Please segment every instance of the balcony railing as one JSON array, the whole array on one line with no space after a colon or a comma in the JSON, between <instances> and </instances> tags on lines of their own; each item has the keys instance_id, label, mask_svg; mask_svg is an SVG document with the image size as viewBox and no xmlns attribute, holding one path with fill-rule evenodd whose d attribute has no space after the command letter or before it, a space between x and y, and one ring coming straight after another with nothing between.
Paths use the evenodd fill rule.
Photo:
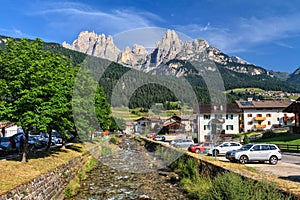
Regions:
<instances>
[{"instance_id":1,"label":"balcony railing","mask_svg":"<svg viewBox=\"0 0 300 200\"><path fill-rule=\"evenodd\" d=\"M266 128L266 127L265 123L264 125L254 125L254 128L257 129L262 129Z\"/></svg>"},{"instance_id":2,"label":"balcony railing","mask_svg":"<svg viewBox=\"0 0 300 200\"><path fill-rule=\"evenodd\" d=\"M295 117L284 117L283 120L286 121L294 121L295 119Z\"/></svg>"},{"instance_id":3,"label":"balcony railing","mask_svg":"<svg viewBox=\"0 0 300 200\"><path fill-rule=\"evenodd\" d=\"M254 120L257 121L262 121L266 120L266 117L255 117Z\"/></svg>"}]
</instances>

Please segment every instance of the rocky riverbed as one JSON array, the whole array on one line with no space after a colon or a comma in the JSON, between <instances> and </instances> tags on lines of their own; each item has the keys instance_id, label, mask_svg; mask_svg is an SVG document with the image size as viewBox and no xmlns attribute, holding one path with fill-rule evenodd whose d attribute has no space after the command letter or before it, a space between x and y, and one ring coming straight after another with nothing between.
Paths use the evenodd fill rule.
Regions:
<instances>
[{"instance_id":1,"label":"rocky riverbed","mask_svg":"<svg viewBox=\"0 0 300 200\"><path fill-rule=\"evenodd\" d=\"M156 199L161 200L168 199L188 199L183 191L177 186L178 176L174 173L150 152L136 141L125 137L120 147L120 152L99 157L100 164L92 171L88 174L88 178L81 182L81 186L77 195L72 199L87 199L91 200L98 199L120 200L127 199Z\"/></svg>"}]
</instances>

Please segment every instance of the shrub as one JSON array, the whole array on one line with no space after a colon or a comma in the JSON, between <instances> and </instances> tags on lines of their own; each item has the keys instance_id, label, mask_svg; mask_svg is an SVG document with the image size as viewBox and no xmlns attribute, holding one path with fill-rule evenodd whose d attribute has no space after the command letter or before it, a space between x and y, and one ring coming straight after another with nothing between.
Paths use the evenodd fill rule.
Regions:
<instances>
[{"instance_id":1,"label":"shrub","mask_svg":"<svg viewBox=\"0 0 300 200\"><path fill-rule=\"evenodd\" d=\"M266 182L256 182L252 180L245 180L239 175L232 172L227 172L220 174L214 179L213 179L211 187L205 192L203 199L213 200L218 199L222 199L239 200L243 199L248 200L248 199L259 200L264 200L268 199L270 200L274 199L278 200L283 199L289 199L289 197L285 197L281 192L272 185Z\"/></svg>"},{"instance_id":2,"label":"shrub","mask_svg":"<svg viewBox=\"0 0 300 200\"><path fill-rule=\"evenodd\" d=\"M268 138L272 138L276 136L276 134L275 133L271 131L266 131L268 132L264 132L262 136L263 139Z\"/></svg>"},{"instance_id":3,"label":"shrub","mask_svg":"<svg viewBox=\"0 0 300 200\"><path fill-rule=\"evenodd\" d=\"M243 143L246 144L250 143L250 140L248 136L246 135L248 134L244 134Z\"/></svg>"},{"instance_id":4,"label":"shrub","mask_svg":"<svg viewBox=\"0 0 300 200\"><path fill-rule=\"evenodd\" d=\"M111 147L103 146L102 147L100 155L103 156L107 155L112 153L112 148Z\"/></svg>"}]
</instances>

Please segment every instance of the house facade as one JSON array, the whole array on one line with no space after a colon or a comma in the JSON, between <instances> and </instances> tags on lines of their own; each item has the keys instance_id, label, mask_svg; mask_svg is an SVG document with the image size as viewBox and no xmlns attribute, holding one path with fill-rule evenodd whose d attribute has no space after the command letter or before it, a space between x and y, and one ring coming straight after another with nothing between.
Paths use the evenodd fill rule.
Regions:
<instances>
[{"instance_id":1,"label":"house facade","mask_svg":"<svg viewBox=\"0 0 300 200\"><path fill-rule=\"evenodd\" d=\"M197 122L198 126L197 135L199 142L207 141L211 141L215 134L235 134L239 133L239 117L242 111L236 104L213 105L209 104L199 105L199 113L197 116Z\"/></svg>"},{"instance_id":2,"label":"house facade","mask_svg":"<svg viewBox=\"0 0 300 200\"><path fill-rule=\"evenodd\" d=\"M294 115L290 113L284 112L282 111L292 103L291 101L275 100L269 100L253 101L236 101L236 103L242 111L242 115L240 115L240 132L245 132L253 130L262 130L271 129L275 125L282 126L286 126L291 125L294 121Z\"/></svg>"},{"instance_id":3,"label":"house facade","mask_svg":"<svg viewBox=\"0 0 300 200\"><path fill-rule=\"evenodd\" d=\"M2 137L9 137L14 135L17 134L19 129L21 129L15 124L17 123L11 122L0 122L0 126L1 130L0 135Z\"/></svg>"},{"instance_id":4,"label":"house facade","mask_svg":"<svg viewBox=\"0 0 300 200\"><path fill-rule=\"evenodd\" d=\"M135 119L134 126L134 133L144 133L148 131L151 132L157 132L161 127L161 120L159 118L153 117L142 117L136 120Z\"/></svg>"}]
</instances>

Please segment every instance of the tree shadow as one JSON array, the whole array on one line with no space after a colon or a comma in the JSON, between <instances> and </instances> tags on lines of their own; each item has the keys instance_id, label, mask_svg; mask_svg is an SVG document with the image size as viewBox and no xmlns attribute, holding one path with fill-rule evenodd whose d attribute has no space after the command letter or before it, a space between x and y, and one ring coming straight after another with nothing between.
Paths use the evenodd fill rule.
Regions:
<instances>
[{"instance_id":1,"label":"tree shadow","mask_svg":"<svg viewBox=\"0 0 300 200\"><path fill-rule=\"evenodd\" d=\"M45 151L47 150L45 148L37 149L27 154L27 161L30 160L34 159L45 158L50 156L57 157L60 155L58 154L62 152L67 153L69 149L70 150L82 153L83 151L82 147L74 145L75 144L68 144L65 149L60 146L52 146L49 151ZM18 153L16 152L13 154L8 154L0 158L7 160L12 161L21 161L22 159L22 153Z\"/></svg>"},{"instance_id":2,"label":"tree shadow","mask_svg":"<svg viewBox=\"0 0 300 200\"><path fill-rule=\"evenodd\" d=\"M282 179L291 181L296 182L300 182L300 174L299 176L295 175L291 175L293 176L289 176L283 177L284 176L280 177L278 177Z\"/></svg>"}]
</instances>

